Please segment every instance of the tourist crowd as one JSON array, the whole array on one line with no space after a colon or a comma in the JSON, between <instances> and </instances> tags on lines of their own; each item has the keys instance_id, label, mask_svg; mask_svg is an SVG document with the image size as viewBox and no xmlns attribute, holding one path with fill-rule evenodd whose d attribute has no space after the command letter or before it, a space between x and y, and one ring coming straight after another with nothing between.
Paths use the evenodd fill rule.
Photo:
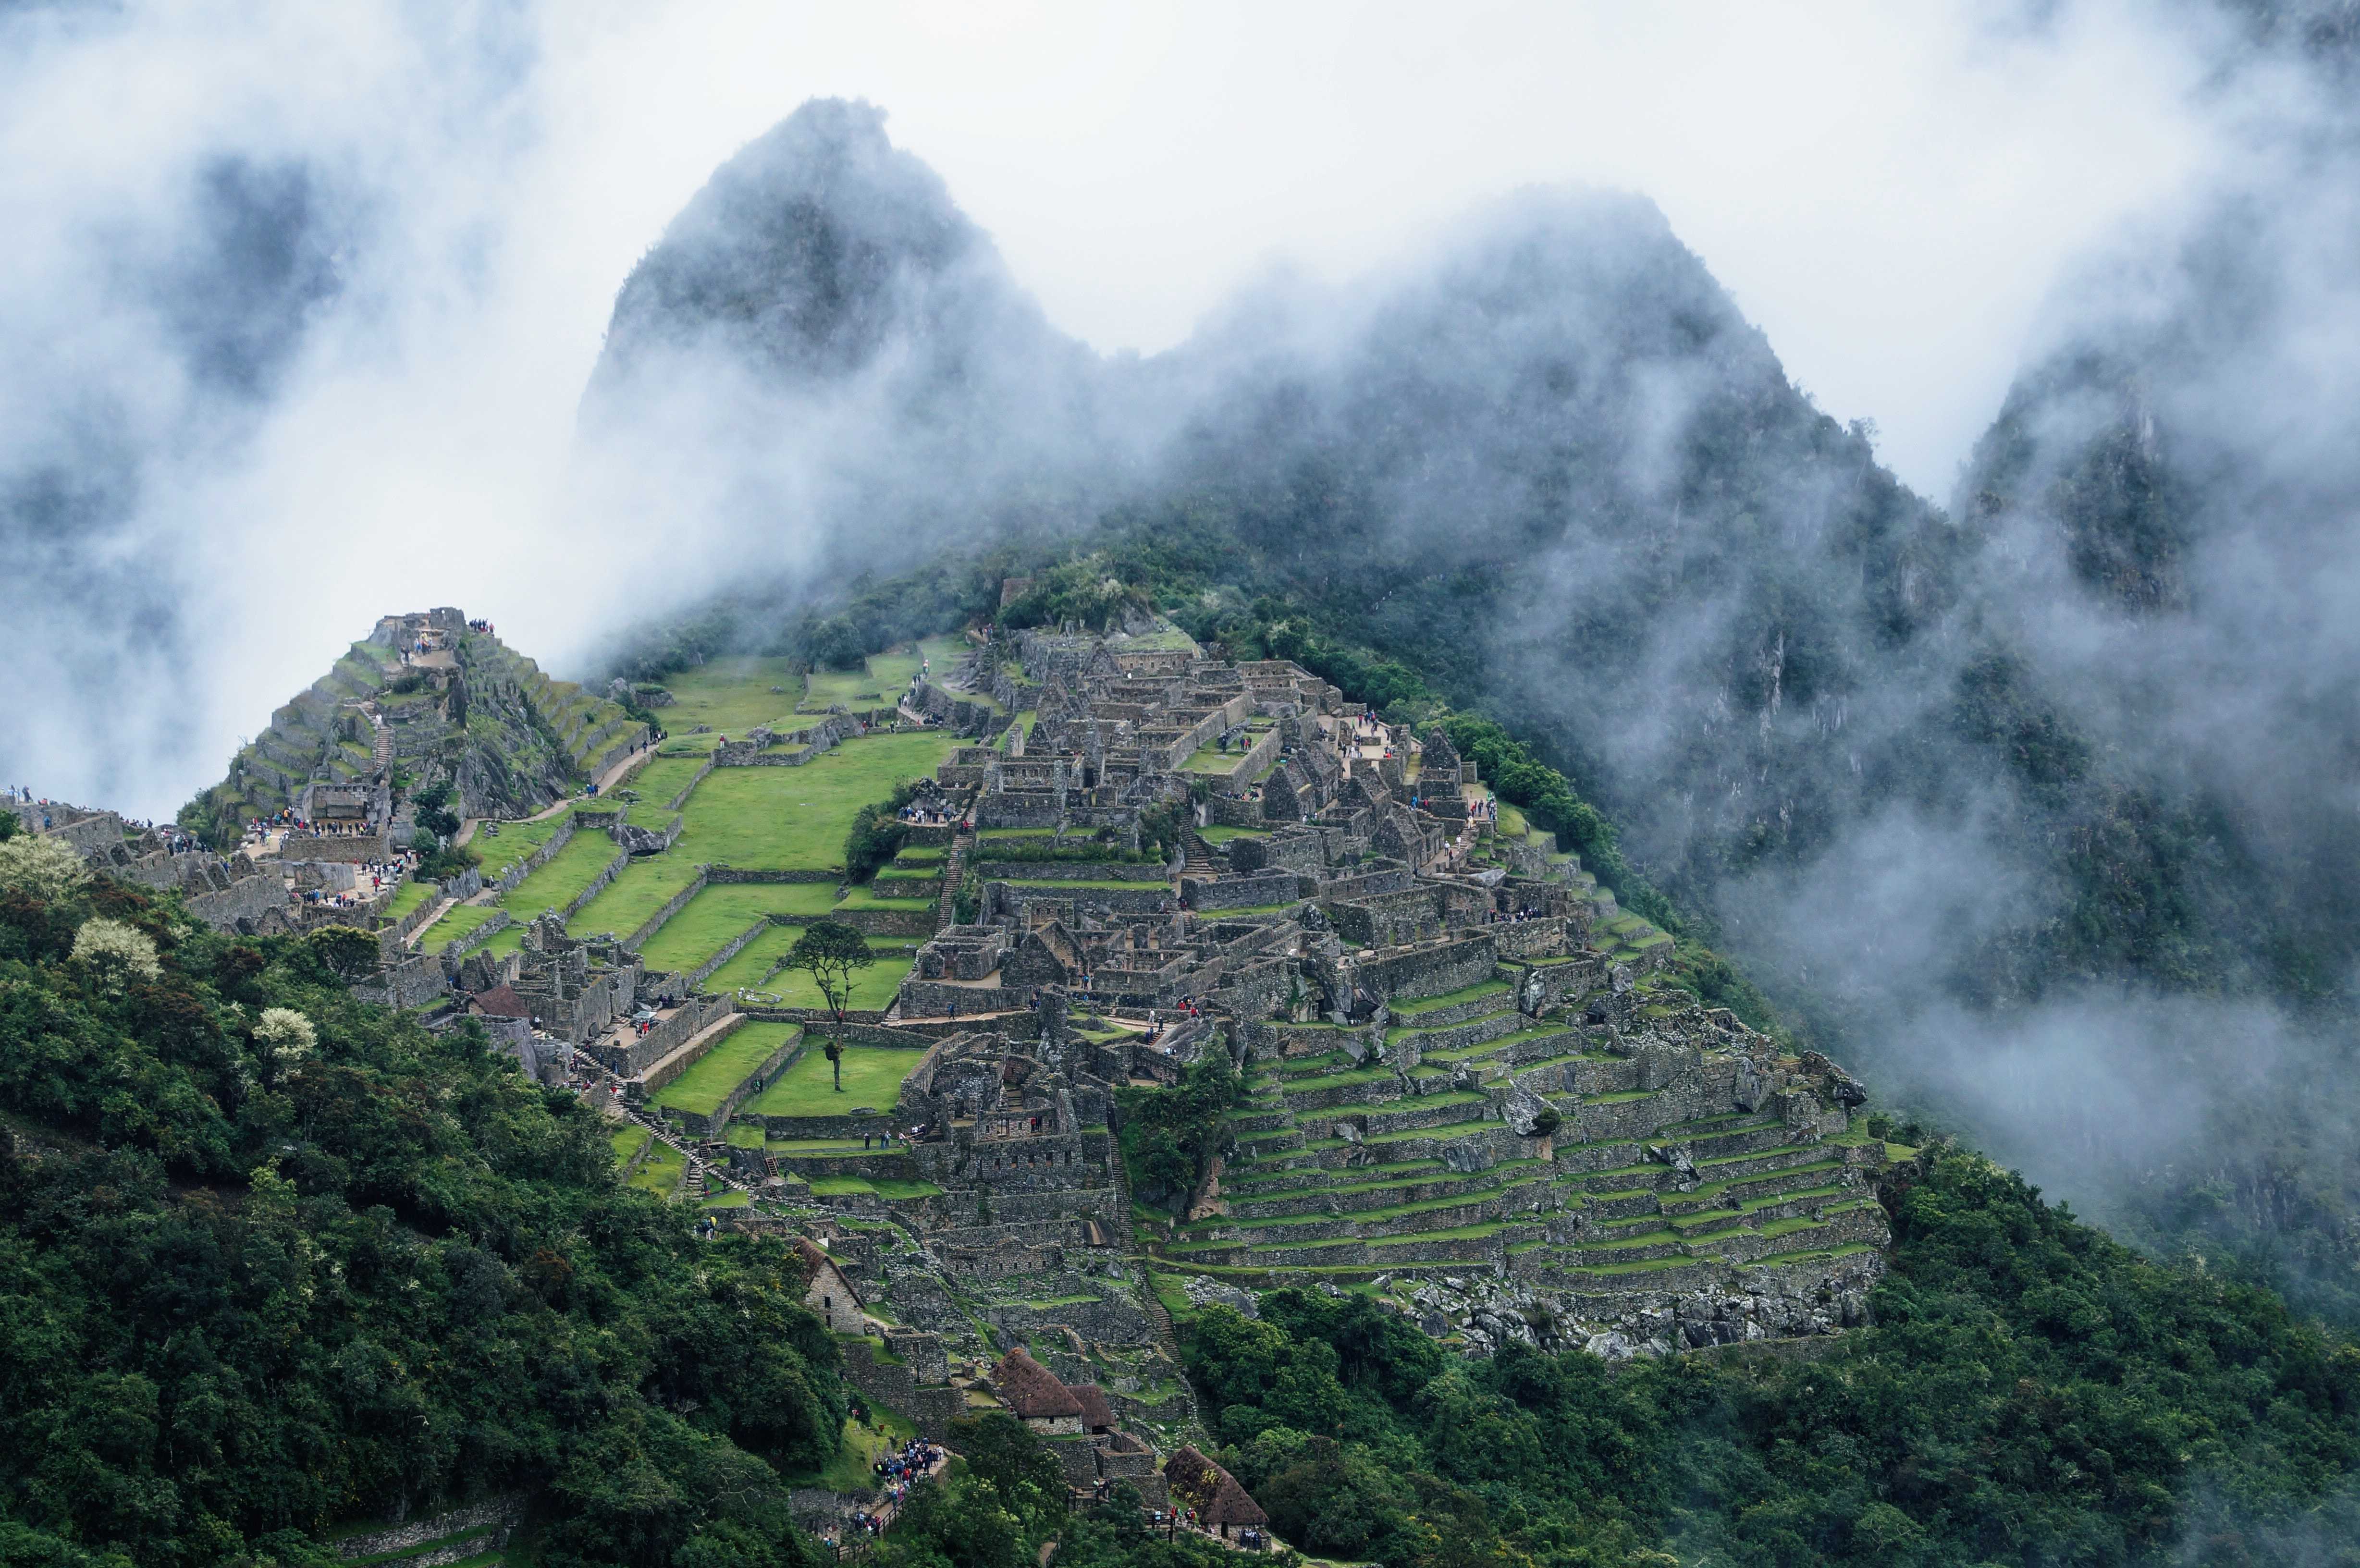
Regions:
<instances>
[{"instance_id":1,"label":"tourist crowd","mask_svg":"<svg viewBox=\"0 0 2360 1568\"><path fill-rule=\"evenodd\" d=\"M322 822L303 817L292 808L282 808L279 811L251 820L246 824L245 833L247 840L261 841L273 832L288 832L308 833L319 836L369 836L377 831L371 824L362 822Z\"/></svg>"}]
</instances>

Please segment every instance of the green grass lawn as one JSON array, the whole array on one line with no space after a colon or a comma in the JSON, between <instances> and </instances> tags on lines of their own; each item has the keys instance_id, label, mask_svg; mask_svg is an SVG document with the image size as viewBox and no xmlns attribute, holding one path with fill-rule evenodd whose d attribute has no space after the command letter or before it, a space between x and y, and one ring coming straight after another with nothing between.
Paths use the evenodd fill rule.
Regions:
<instances>
[{"instance_id":1,"label":"green grass lawn","mask_svg":"<svg viewBox=\"0 0 2360 1568\"><path fill-rule=\"evenodd\" d=\"M939 906L936 896L898 897L887 893L881 894L870 887L853 887L839 908L848 909L890 909L922 913L935 909Z\"/></svg>"},{"instance_id":2,"label":"green grass lawn","mask_svg":"<svg viewBox=\"0 0 2360 1568\"><path fill-rule=\"evenodd\" d=\"M508 865L526 858L551 840L569 819L569 812L562 811L541 821L501 822L494 834L492 822L479 823L467 846L478 854L482 874L487 882L496 881Z\"/></svg>"},{"instance_id":3,"label":"green grass lawn","mask_svg":"<svg viewBox=\"0 0 2360 1568\"><path fill-rule=\"evenodd\" d=\"M726 658L714 659L697 669L667 674L662 684L675 696L675 704L658 712L662 727L679 736L697 724L708 724L736 740L759 724L781 729L792 725L792 714L802 690L802 679L785 659Z\"/></svg>"},{"instance_id":4,"label":"green grass lawn","mask_svg":"<svg viewBox=\"0 0 2360 1568\"><path fill-rule=\"evenodd\" d=\"M702 759L694 757L676 757L660 754L642 766L623 788L637 794L641 804L662 807L687 788L704 766Z\"/></svg>"},{"instance_id":5,"label":"green grass lawn","mask_svg":"<svg viewBox=\"0 0 2360 1568\"><path fill-rule=\"evenodd\" d=\"M716 884L702 890L650 939L641 952L652 971L685 971L700 965L758 919L772 914L814 916L825 913L835 903L835 883Z\"/></svg>"},{"instance_id":6,"label":"green grass lawn","mask_svg":"<svg viewBox=\"0 0 2360 1568\"><path fill-rule=\"evenodd\" d=\"M1265 839L1270 836L1267 831L1234 826L1211 826L1196 830L1198 837L1209 844L1226 844L1241 838Z\"/></svg>"},{"instance_id":7,"label":"green grass lawn","mask_svg":"<svg viewBox=\"0 0 2360 1568\"><path fill-rule=\"evenodd\" d=\"M648 1140L651 1136L643 1127L630 1126L612 1135L611 1140L618 1166L628 1162Z\"/></svg>"},{"instance_id":8,"label":"green grass lawn","mask_svg":"<svg viewBox=\"0 0 2360 1568\"><path fill-rule=\"evenodd\" d=\"M841 1094L832 1087L831 1065L815 1038L800 1059L748 1108L764 1116L812 1116L847 1114L852 1108L865 1105L885 1112L896 1103L901 1080L917 1066L923 1053L912 1050L854 1045L844 1046Z\"/></svg>"},{"instance_id":9,"label":"green grass lawn","mask_svg":"<svg viewBox=\"0 0 2360 1568\"><path fill-rule=\"evenodd\" d=\"M451 908L427 928L419 940L419 951L439 954L454 942L471 934L500 911L492 906L458 905Z\"/></svg>"},{"instance_id":10,"label":"green grass lawn","mask_svg":"<svg viewBox=\"0 0 2360 1568\"><path fill-rule=\"evenodd\" d=\"M871 1404L872 1425L846 1419L837 1454L825 1469L787 1475L781 1478L790 1486L819 1487L840 1493L867 1492L874 1488L878 1479L871 1467L882 1454L897 1448L916 1435L913 1425L891 1410Z\"/></svg>"},{"instance_id":11,"label":"green grass lawn","mask_svg":"<svg viewBox=\"0 0 2360 1568\"><path fill-rule=\"evenodd\" d=\"M932 659L932 677L939 679L952 669L966 647L962 638L943 635L869 658L859 671L815 671L809 677L809 689L803 703L809 711L822 711L834 702L857 710L893 706L921 667L922 659Z\"/></svg>"},{"instance_id":12,"label":"green grass lawn","mask_svg":"<svg viewBox=\"0 0 2360 1568\"><path fill-rule=\"evenodd\" d=\"M606 931L626 939L694 880L700 868L694 860L676 849L661 855L637 857L569 922L569 932L577 936Z\"/></svg>"},{"instance_id":13,"label":"green grass lawn","mask_svg":"<svg viewBox=\"0 0 2360 1568\"><path fill-rule=\"evenodd\" d=\"M522 923L511 923L481 944L477 951L495 957L502 957L520 951L525 927Z\"/></svg>"},{"instance_id":14,"label":"green grass lawn","mask_svg":"<svg viewBox=\"0 0 2360 1568\"><path fill-rule=\"evenodd\" d=\"M779 995L781 1006L817 1008L826 1004L806 972L791 968L770 975L772 964L785 958L803 931L797 927L775 927L754 941L708 978L705 988L720 994L752 985ZM847 1007L858 1010L881 1010L890 1006L900 983L913 965L909 939L874 937L869 943L878 961L869 968L854 973Z\"/></svg>"},{"instance_id":15,"label":"green grass lawn","mask_svg":"<svg viewBox=\"0 0 2360 1568\"><path fill-rule=\"evenodd\" d=\"M413 880L401 884L384 912L389 920L398 921L423 905L431 896L438 896L435 885Z\"/></svg>"},{"instance_id":16,"label":"green grass lawn","mask_svg":"<svg viewBox=\"0 0 2360 1568\"><path fill-rule=\"evenodd\" d=\"M847 1007L856 1010L881 1010L890 1007L901 982L912 968L913 960L907 956L886 956L880 953L873 966L854 973ZM818 1008L826 1004L808 975L801 970L788 970L772 978L765 988L781 995L783 1006Z\"/></svg>"},{"instance_id":17,"label":"green grass lawn","mask_svg":"<svg viewBox=\"0 0 2360 1568\"><path fill-rule=\"evenodd\" d=\"M545 909L562 910L583 892L618 854L616 844L602 833L578 833L551 860L500 899L501 905L521 920L529 920Z\"/></svg>"},{"instance_id":18,"label":"green grass lawn","mask_svg":"<svg viewBox=\"0 0 2360 1568\"><path fill-rule=\"evenodd\" d=\"M813 1178L810 1186L816 1196L837 1196L867 1193L887 1198L920 1198L942 1195L944 1190L932 1182L921 1180L844 1176Z\"/></svg>"},{"instance_id":19,"label":"green grass lawn","mask_svg":"<svg viewBox=\"0 0 2360 1568\"><path fill-rule=\"evenodd\" d=\"M685 1173L685 1161L682 1153L659 1140L650 1149L647 1158L628 1183L630 1187L669 1196L676 1192Z\"/></svg>"},{"instance_id":20,"label":"green grass lawn","mask_svg":"<svg viewBox=\"0 0 2360 1568\"><path fill-rule=\"evenodd\" d=\"M800 935L802 927L773 926L758 937L709 976L702 989L724 995L747 986L776 987L764 985L772 964L784 957Z\"/></svg>"},{"instance_id":21,"label":"green grass lawn","mask_svg":"<svg viewBox=\"0 0 2360 1568\"><path fill-rule=\"evenodd\" d=\"M1226 777L1234 773L1246 758L1243 751L1220 752L1209 746L1198 748L1181 767L1180 771L1212 776Z\"/></svg>"},{"instance_id":22,"label":"green grass lawn","mask_svg":"<svg viewBox=\"0 0 2360 1568\"><path fill-rule=\"evenodd\" d=\"M772 1052L801 1031L794 1024L753 1022L742 1025L651 1098L657 1106L707 1116Z\"/></svg>"},{"instance_id":23,"label":"green grass lawn","mask_svg":"<svg viewBox=\"0 0 2360 1568\"><path fill-rule=\"evenodd\" d=\"M842 866L844 840L859 806L884 799L901 779L930 774L956 744L955 737L935 734L909 734L853 740L800 768L719 768L700 785L685 807L686 831L674 850L696 860L751 869L834 868Z\"/></svg>"}]
</instances>

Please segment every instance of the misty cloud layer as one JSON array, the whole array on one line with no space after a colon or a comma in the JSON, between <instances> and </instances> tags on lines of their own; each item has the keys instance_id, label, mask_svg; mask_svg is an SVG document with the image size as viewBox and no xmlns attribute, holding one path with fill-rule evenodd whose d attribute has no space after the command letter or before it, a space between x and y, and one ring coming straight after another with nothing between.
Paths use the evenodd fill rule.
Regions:
<instances>
[{"instance_id":1,"label":"misty cloud layer","mask_svg":"<svg viewBox=\"0 0 2360 1568\"><path fill-rule=\"evenodd\" d=\"M524 647L586 672L615 629L753 583L807 596L857 569L900 570L944 543L1087 528L1111 509L1210 506L1267 569L1538 735L1626 827L1633 854L1896 1091L1944 1105L2037 1179L2102 1200L2158 1171L2196 1171L2233 1135L2278 1149L2300 1201L2232 1160L2222 1176L2256 1213L2333 1199L2354 1170L2352 1131L2323 1109L2273 1116L2296 1084L2341 1069L2360 890L2360 195L2348 57L2331 14L2164 6L2136 25L2217 64L2186 113L2231 156L2060 282L2034 354L1947 507L1913 494L1876 462L1873 429L1830 419L1795 387L1770 343L1644 196L1552 186L1474 206L1422 248L1340 288L1274 267L1168 354L1100 358L1056 329L935 173L891 143L876 108L815 102L729 158L621 282L602 354L534 316L532 248L563 234L540 17L490 7L447 24L388 5L323 20L290 5L214 43L201 21L44 9L0 19L0 206L27 219L0 292L0 552L12 570L0 749L11 782L161 813L381 609L434 602L496 610ZM2133 853L2169 840L2185 866L2135 895L2202 940L2130 954L2090 930L2091 885L2154 869ZM115 134L60 151L49 132L114 92L139 100Z\"/></svg>"},{"instance_id":2,"label":"misty cloud layer","mask_svg":"<svg viewBox=\"0 0 2360 1568\"><path fill-rule=\"evenodd\" d=\"M945 538L988 541L1013 525L1084 520L1098 506L1214 506L1264 571L1547 741L1622 822L1651 874L1718 918L1724 942L1909 1103L1939 1107L1997 1153L2105 1213L2206 1187L2256 1226L2334 1226L2360 1154L2348 1119L2289 1090L2344 1071L2355 930L2353 550L2352 191L2332 61L2295 26L2238 43L2204 103L2248 149L2234 176L2149 217L2061 287L2035 358L1946 511L1910 494L1874 461L1873 435L1811 408L1761 336L1644 200L1581 191L1535 191L1474 212L1436 252L1338 291L1283 274L1240 295L1183 347L1150 362L1092 362L1009 298L1005 277L938 188L910 180L857 111L815 105L729 170L768 182L785 227L714 266L710 191L626 289L600 384L663 449L711 458L727 501L690 510L793 590L875 560L880 518L904 562ZM837 167L851 146L867 173L823 189L765 160ZM662 374L627 370L661 298Z\"/></svg>"}]
</instances>

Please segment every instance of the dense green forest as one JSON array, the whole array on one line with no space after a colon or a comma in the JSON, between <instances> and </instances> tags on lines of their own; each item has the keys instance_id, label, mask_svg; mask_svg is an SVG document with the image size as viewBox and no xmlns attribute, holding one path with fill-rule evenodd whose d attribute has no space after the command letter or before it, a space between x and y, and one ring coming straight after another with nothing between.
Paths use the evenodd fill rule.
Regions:
<instances>
[{"instance_id":1,"label":"dense green forest","mask_svg":"<svg viewBox=\"0 0 2360 1568\"><path fill-rule=\"evenodd\" d=\"M317 1540L342 1522L515 1489L543 1504L542 1563L796 1564L818 1560L790 1522L781 1476L833 1455L846 1405L834 1343L801 1304L802 1273L784 1247L739 1236L698 1242L690 1212L617 1185L607 1132L572 1095L534 1086L470 1026L434 1036L406 1017L354 1001L338 980L341 937L255 941L210 934L164 898L82 875L71 856L22 835L0 844L0 1564L309 1564L334 1560Z\"/></svg>"},{"instance_id":2,"label":"dense green forest","mask_svg":"<svg viewBox=\"0 0 2360 1568\"><path fill-rule=\"evenodd\" d=\"M1948 1151L1889 1200L1897 1231L1894 1269L1873 1296L1878 1327L1847 1334L1812 1359L1726 1353L1612 1367L1589 1356L1515 1349L1489 1360L1459 1360L1365 1299L1274 1292L1255 1322L1213 1307L1194 1324L1189 1363L1232 1466L1286 1535L1315 1551L1398 1564L1666 1562L1737 1565L2275 1562L2301 1541L2323 1562L2360 1562L2360 1349L2298 1322L2267 1292L2138 1258L1977 1156Z\"/></svg>"},{"instance_id":3,"label":"dense green forest","mask_svg":"<svg viewBox=\"0 0 2360 1568\"><path fill-rule=\"evenodd\" d=\"M1189 1367L1221 1459L1262 1503L1284 1539L1319 1556L1415 1568L1793 1568L1826 1563L1891 1568L2168 1563L2224 1568L2360 1563L2360 1348L2293 1319L2267 1292L2137 1258L1978 1156L1944 1150L1888 1193L1897 1226L1895 1268L1874 1296L1878 1321L1800 1359L1745 1349L1622 1365L1519 1345L1492 1359L1462 1359L1364 1295L1270 1292L1253 1320L1217 1306L1181 1325ZM954 1440L970 1466L959 1486L921 1497L881 1551L882 1568L1022 1568L1051 1537L1069 1568L1195 1568L1227 1558L1207 1543L1154 1540L1123 1490L1098 1509L1065 1514L1054 1461L1013 1421L996 1415L963 1424Z\"/></svg>"}]
</instances>

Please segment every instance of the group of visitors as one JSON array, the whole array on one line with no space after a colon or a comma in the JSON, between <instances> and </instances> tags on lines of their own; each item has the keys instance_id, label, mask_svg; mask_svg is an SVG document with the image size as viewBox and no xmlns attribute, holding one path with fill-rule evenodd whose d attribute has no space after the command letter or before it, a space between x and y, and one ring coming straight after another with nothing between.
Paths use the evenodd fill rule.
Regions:
<instances>
[{"instance_id":1,"label":"group of visitors","mask_svg":"<svg viewBox=\"0 0 2360 1568\"><path fill-rule=\"evenodd\" d=\"M369 836L376 831L370 824L364 822L322 822L305 818L290 807L268 815L250 820L246 825L246 837L255 840L265 839L271 832L279 831L309 833L317 836Z\"/></svg>"},{"instance_id":2,"label":"group of visitors","mask_svg":"<svg viewBox=\"0 0 2360 1568\"><path fill-rule=\"evenodd\" d=\"M375 904L388 890L411 874L417 862L415 855L406 852L391 858L367 861L355 866L355 885L349 889L332 892L322 889L307 890L300 895L300 901L317 906L333 908L357 908Z\"/></svg>"},{"instance_id":3,"label":"group of visitors","mask_svg":"<svg viewBox=\"0 0 2360 1568\"><path fill-rule=\"evenodd\" d=\"M46 797L36 800L28 786L16 786L7 790L8 806L28 825L32 825L32 813L35 809L40 811L38 826L45 831L54 826L51 813L46 809L53 803Z\"/></svg>"},{"instance_id":4,"label":"group of visitors","mask_svg":"<svg viewBox=\"0 0 2360 1568\"><path fill-rule=\"evenodd\" d=\"M897 1450L887 1453L872 1465L872 1470L892 1486L906 1489L907 1483L930 1474L942 1460L945 1451L938 1446L912 1438ZM897 1501L903 1491L896 1490L890 1494Z\"/></svg>"},{"instance_id":5,"label":"group of visitors","mask_svg":"<svg viewBox=\"0 0 2360 1568\"><path fill-rule=\"evenodd\" d=\"M938 807L912 804L902 807L898 814L902 822L913 825L946 825L953 820Z\"/></svg>"},{"instance_id":6,"label":"group of visitors","mask_svg":"<svg viewBox=\"0 0 2360 1568\"><path fill-rule=\"evenodd\" d=\"M1201 1006L1195 999L1184 999L1175 1007L1175 1021L1193 1020L1202 1017ZM1151 1008L1148 1013L1149 1037L1152 1040L1163 1026L1160 1009Z\"/></svg>"},{"instance_id":7,"label":"group of visitors","mask_svg":"<svg viewBox=\"0 0 2360 1568\"><path fill-rule=\"evenodd\" d=\"M1487 911L1485 923L1518 923L1546 918L1545 912L1530 906L1523 906L1512 910L1495 910Z\"/></svg>"},{"instance_id":8,"label":"group of visitors","mask_svg":"<svg viewBox=\"0 0 2360 1568\"><path fill-rule=\"evenodd\" d=\"M487 620L470 620L467 624L470 630L486 635L495 635L495 626Z\"/></svg>"}]
</instances>

